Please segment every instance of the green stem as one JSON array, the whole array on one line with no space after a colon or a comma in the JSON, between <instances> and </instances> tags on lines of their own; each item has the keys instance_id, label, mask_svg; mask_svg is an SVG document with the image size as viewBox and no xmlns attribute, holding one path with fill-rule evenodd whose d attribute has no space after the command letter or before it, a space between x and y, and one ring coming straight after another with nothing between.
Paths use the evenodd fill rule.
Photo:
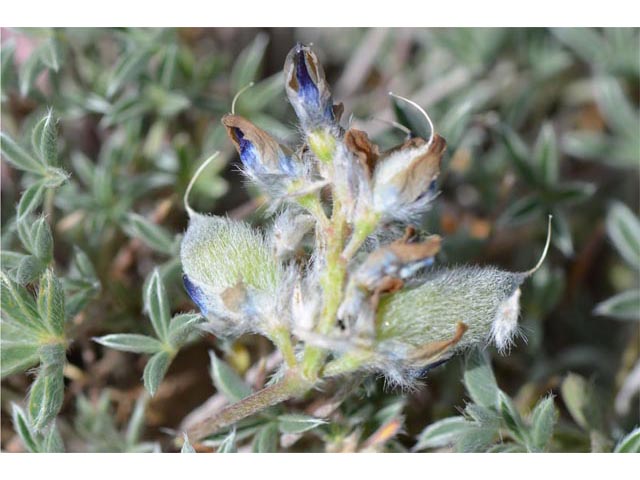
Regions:
<instances>
[{"instance_id":1,"label":"green stem","mask_svg":"<svg viewBox=\"0 0 640 480\"><path fill-rule=\"evenodd\" d=\"M344 283L346 274L346 263L341 257L346 229L346 220L342 212L339 200L335 198L334 203L331 228L327 234L326 267L324 274L319 281L323 291L324 304L316 331L322 335L329 334L334 327L339 306L342 300ZM316 380L326 354L322 349L312 346L306 346L303 361L303 374L312 381Z\"/></svg>"},{"instance_id":2,"label":"green stem","mask_svg":"<svg viewBox=\"0 0 640 480\"><path fill-rule=\"evenodd\" d=\"M359 350L345 354L326 364L322 372L323 377L333 377L358 370L362 365L369 362L374 356L372 351Z\"/></svg>"},{"instance_id":3,"label":"green stem","mask_svg":"<svg viewBox=\"0 0 640 480\"><path fill-rule=\"evenodd\" d=\"M190 439L196 441L212 434L220 429L231 425L249 416L287 400L304 394L312 388L313 384L306 381L295 371L289 371L281 381L265 388L251 395L236 403L230 405L224 409L217 416L205 420L192 427L187 433Z\"/></svg>"},{"instance_id":4,"label":"green stem","mask_svg":"<svg viewBox=\"0 0 640 480\"><path fill-rule=\"evenodd\" d=\"M297 365L295 354L289 332L285 327L275 328L271 333L271 339L281 353L287 366L291 369L295 368Z\"/></svg>"},{"instance_id":5,"label":"green stem","mask_svg":"<svg viewBox=\"0 0 640 480\"><path fill-rule=\"evenodd\" d=\"M374 232L380 219L380 216L375 214L368 214L357 222L353 233L347 245L342 253L342 258L346 261L350 260L356 253L368 237L370 235Z\"/></svg>"}]
</instances>

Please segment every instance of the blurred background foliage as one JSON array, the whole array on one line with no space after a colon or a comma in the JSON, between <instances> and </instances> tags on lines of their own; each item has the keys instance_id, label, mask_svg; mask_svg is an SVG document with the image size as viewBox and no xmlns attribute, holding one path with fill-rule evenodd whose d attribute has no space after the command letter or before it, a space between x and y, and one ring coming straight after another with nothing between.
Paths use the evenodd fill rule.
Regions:
<instances>
[{"instance_id":1,"label":"blurred background foliage","mask_svg":"<svg viewBox=\"0 0 640 480\"><path fill-rule=\"evenodd\" d=\"M151 401L146 398L141 380L146 357L103 348L91 338L112 333L153 333L142 309L144 281L158 265L172 313L194 310L182 288L178 245L187 220L181 199L197 167L216 150L223 152L196 184L191 201L198 210L265 223L259 193L245 188L220 121L236 92L251 81L257 83L239 99L235 110L285 142L297 141L280 71L286 54L296 41L313 42L327 73L336 100L345 104L346 119L387 148L399 142L403 134L388 123L395 120L419 131L424 127L385 94L391 90L425 106L449 145L439 182L441 193L423 226L446 239L438 262L494 264L512 271L530 268L542 249L548 213L553 213L553 249L543 267L522 289L522 338L507 357L495 354L482 382L499 385L501 411L486 408L462 359L428 373L422 390L402 393L385 390L381 380L365 379L355 392L326 393L293 406L304 417L276 409L202 445L184 445L183 450L399 451L448 449L456 433L455 450L607 451L633 448L618 441L640 423L640 280L639 170L640 166L640 35L636 29L3 29L1 54L3 156L2 169L2 269L12 286L31 297L40 278L39 296L65 296L64 356L53 361L43 353L35 325L33 340L3 321L2 450L144 451L180 449L171 439L191 417L225 402L225 393L259 386L270 369L268 344L251 336L229 345L209 336L201 337L179 352ZM50 430L36 433L33 422L47 422L49 414L32 394L26 412L21 409L33 377L31 368L40 362L53 380L64 376L64 390L52 390L60 413ZM46 331L59 333L50 310L39 313ZM206 352L217 350L225 376ZM513 442L495 443L503 431Z\"/></svg>"}]
</instances>

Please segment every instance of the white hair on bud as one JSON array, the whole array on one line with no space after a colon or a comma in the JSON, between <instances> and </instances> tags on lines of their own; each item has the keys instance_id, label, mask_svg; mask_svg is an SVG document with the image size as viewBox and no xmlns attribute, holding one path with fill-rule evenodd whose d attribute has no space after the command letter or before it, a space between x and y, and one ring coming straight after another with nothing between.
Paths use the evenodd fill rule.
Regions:
<instances>
[{"instance_id":1,"label":"white hair on bud","mask_svg":"<svg viewBox=\"0 0 640 480\"><path fill-rule=\"evenodd\" d=\"M510 297L505 300L499 305L494 319L491 326L491 331L490 335L493 342L501 353L506 353L514 343L514 338L518 332L518 319L520 310L519 299L522 292L517 288Z\"/></svg>"},{"instance_id":2,"label":"white hair on bud","mask_svg":"<svg viewBox=\"0 0 640 480\"><path fill-rule=\"evenodd\" d=\"M181 246L181 255L184 272L192 281L207 285L218 291L234 286L240 281L259 290L270 292L275 292L283 270L274 259L268 244L263 235L244 222L232 220L226 217L212 216L197 214L191 218Z\"/></svg>"},{"instance_id":3,"label":"white hair on bud","mask_svg":"<svg viewBox=\"0 0 640 480\"><path fill-rule=\"evenodd\" d=\"M292 209L286 209L275 219L271 232L271 239L275 255L279 258L286 258L290 256L298 250L305 235L314 227L315 223L314 218L310 215L298 212Z\"/></svg>"}]
</instances>

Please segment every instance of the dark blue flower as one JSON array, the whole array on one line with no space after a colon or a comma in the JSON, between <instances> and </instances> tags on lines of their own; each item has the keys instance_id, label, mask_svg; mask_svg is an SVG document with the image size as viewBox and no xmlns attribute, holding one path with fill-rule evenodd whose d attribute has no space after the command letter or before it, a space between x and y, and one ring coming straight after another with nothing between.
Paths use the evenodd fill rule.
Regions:
<instances>
[{"instance_id":1,"label":"dark blue flower","mask_svg":"<svg viewBox=\"0 0 640 480\"><path fill-rule=\"evenodd\" d=\"M308 131L323 126L333 126L337 121L330 91L326 81L324 71L315 54L310 48L298 43L290 52L285 63L286 91L289 99L304 129Z\"/></svg>"}]
</instances>

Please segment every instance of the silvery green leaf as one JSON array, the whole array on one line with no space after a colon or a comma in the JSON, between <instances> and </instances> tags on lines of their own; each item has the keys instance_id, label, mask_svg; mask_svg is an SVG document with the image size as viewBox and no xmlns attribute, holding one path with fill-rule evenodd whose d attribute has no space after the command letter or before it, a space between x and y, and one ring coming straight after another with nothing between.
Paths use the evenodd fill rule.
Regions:
<instances>
[{"instance_id":1,"label":"silvery green leaf","mask_svg":"<svg viewBox=\"0 0 640 480\"><path fill-rule=\"evenodd\" d=\"M280 96L284 95L284 77L283 72L278 72L261 81L238 98L238 102L239 110L247 109L251 109L252 112L260 112L273 102Z\"/></svg>"},{"instance_id":2,"label":"silvery green leaf","mask_svg":"<svg viewBox=\"0 0 640 480\"><path fill-rule=\"evenodd\" d=\"M620 202L614 202L611 206L607 215L606 224L607 233L617 249L622 256L633 268L640 269L640 221L628 206Z\"/></svg>"},{"instance_id":3,"label":"silvery green leaf","mask_svg":"<svg viewBox=\"0 0 640 480\"><path fill-rule=\"evenodd\" d=\"M593 386L585 379L581 376L570 372L563 381L560 389L563 401L567 409L576 423L585 430L590 430L600 423L598 417L597 408L594 397Z\"/></svg>"},{"instance_id":4,"label":"silvery green leaf","mask_svg":"<svg viewBox=\"0 0 640 480\"><path fill-rule=\"evenodd\" d=\"M110 334L93 340L102 345L116 350L137 353L145 353L150 354L162 351L164 347L162 343L156 339L145 335L135 334Z\"/></svg>"},{"instance_id":5,"label":"silvery green leaf","mask_svg":"<svg viewBox=\"0 0 640 480\"><path fill-rule=\"evenodd\" d=\"M0 288L0 295L3 318L9 319L13 322L22 326L29 331L37 334L46 332L45 327L39 317L36 303L34 299L25 288L7 277L4 273L0 273L0 277L2 280L2 288Z\"/></svg>"},{"instance_id":6,"label":"silvery green leaf","mask_svg":"<svg viewBox=\"0 0 640 480\"><path fill-rule=\"evenodd\" d=\"M145 291L145 308L149 316L155 332L159 339L165 343L168 339L168 332L171 315L167 296L162 278L158 269L155 269L148 282Z\"/></svg>"},{"instance_id":7,"label":"silvery green leaf","mask_svg":"<svg viewBox=\"0 0 640 480\"><path fill-rule=\"evenodd\" d=\"M637 111L634 107L630 100L625 94L617 80L610 76L596 78L594 86L598 105L600 109L613 129L624 134L635 136L640 128L640 119Z\"/></svg>"},{"instance_id":8,"label":"silvery green leaf","mask_svg":"<svg viewBox=\"0 0 640 480\"><path fill-rule=\"evenodd\" d=\"M42 443L42 451L48 453L63 453L65 450L63 441L59 431L55 422L50 426L48 431L44 437Z\"/></svg>"},{"instance_id":9,"label":"silvery green leaf","mask_svg":"<svg viewBox=\"0 0 640 480\"><path fill-rule=\"evenodd\" d=\"M297 434L305 432L327 423L325 420L311 416L300 414L284 414L279 416L278 417L278 427L280 432L286 434Z\"/></svg>"},{"instance_id":10,"label":"silvery green leaf","mask_svg":"<svg viewBox=\"0 0 640 480\"><path fill-rule=\"evenodd\" d=\"M183 440L183 444L181 448L181 453L196 453L195 449L193 447L190 443L188 437L186 433L183 434L184 439Z\"/></svg>"},{"instance_id":11,"label":"silvery green leaf","mask_svg":"<svg viewBox=\"0 0 640 480\"><path fill-rule=\"evenodd\" d=\"M537 177L530 159L531 153L526 145L516 132L512 130L508 125L500 124L499 131L503 142L509 154L509 158L520 175L528 184L533 185L537 184Z\"/></svg>"},{"instance_id":12,"label":"silvery green leaf","mask_svg":"<svg viewBox=\"0 0 640 480\"><path fill-rule=\"evenodd\" d=\"M28 255L23 257L15 272L15 280L22 285L28 284L36 280L45 269L46 265L38 258L32 255Z\"/></svg>"},{"instance_id":13,"label":"silvery green leaf","mask_svg":"<svg viewBox=\"0 0 640 480\"><path fill-rule=\"evenodd\" d=\"M179 349L187 341L188 341L191 334L198 331L196 325L202 320L202 316L199 314L194 314L188 313L186 314L181 314L174 316L171 320L169 327L169 342L174 348Z\"/></svg>"},{"instance_id":14,"label":"silvery green leaf","mask_svg":"<svg viewBox=\"0 0 640 480\"><path fill-rule=\"evenodd\" d=\"M224 438L219 445L215 453L237 453L236 436L236 430L234 427Z\"/></svg>"},{"instance_id":15,"label":"silvery green leaf","mask_svg":"<svg viewBox=\"0 0 640 480\"><path fill-rule=\"evenodd\" d=\"M234 93L256 79L260 68L269 39L268 35L260 32L255 38L253 42L240 53L231 72L231 88Z\"/></svg>"},{"instance_id":16,"label":"silvery green leaf","mask_svg":"<svg viewBox=\"0 0 640 480\"><path fill-rule=\"evenodd\" d=\"M562 148L568 154L580 158L591 160L597 160L611 163L610 152L614 148L611 138L599 132L585 131L574 131L565 133L562 137Z\"/></svg>"},{"instance_id":17,"label":"silvery green leaf","mask_svg":"<svg viewBox=\"0 0 640 480\"><path fill-rule=\"evenodd\" d=\"M500 422L500 417L494 408L487 408L474 403L470 403L465 407L464 412L465 416L469 417L479 425L486 426L498 427Z\"/></svg>"},{"instance_id":18,"label":"silvery green leaf","mask_svg":"<svg viewBox=\"0 0 640 480\"><path fill-rule=\"evenodd\" d=\"M463 453L480 452L486 451L496 440L498 436L498 430L492 427L476 426L471 425L463 431L460 432L456 435L455 444L456 451Z\"/></svg>"},{"instance_id":19,"label":"silvery green leaf","mask_svg":"<svg viewBox=\"0 0 640 480\"><path fill-rule=\"evenodd\" d=\"M585 62L591 65L597 65L606 63L607 59L607 49L603 37L593 28L554 28L551 32L570 48Z\"/></svg>"},{"instance_id":20,"label":"silvery green leaf","mask_svg":"<svg viewBox=\"0 0 640 480\"><path fill-rule=\"evenodd\" d=\"M562 210L556 209L553 213L553 217L551 221L552 231L551 239L553 244L566 256L572 256L574 251L573 242L570 227L567 218Z\"/></svg>"},{"instance_id":21,"label":"silvery green leaf","mask_svg":"<svg viewBox=\"0 0 640 480\"><path fill-rule=\"evenodd\" d=\"M531 194L518 199L508 206L501 215L498 221L499 224L518 225L529 222L534 218L539 217L542 210L542 206L540 200L537 195Z\"/></svg>"},{"instance_id":22,"label":"silvery green leaf","mask_svg":"<svg viewBox=\"0 0 640 480\"><path fill-rule=\"evenodd\" d=\"M26 448L30 452L35 453L39 451L38 445L36 440L34 437L34 433L31 428L30 423L24 411L16 404L12 404L12 416L14 429L17 432Z\"/></svg>"},{"instance_id":23,"label":"silvery green leaf","mask_svg":"<svg viewBox=\"0 0 640 480\"><path fill-rule=\"evenodd\" d=\"M41 343L39 350L39 354L42 366L45 369L56 369L64 367L66 360L66 355L65 344L61 342L55 343Z\"/></svg>"},{"instance_id":24,"label":"silvery green leaf","mask_svg":"<svg viewBox=\"0 0 640 480\"><path fill-rule=\"evenodd\" d=\"M33 130L31 139L33 151L37 153L42 163L48 166L55 166L57 163L57 136L56 121L53 115L53 111L49 110L45 116L36 124Z\"/></svg>"},{"instance_id":25,"label":"silvery green leaf","mask_svg":"<svg viewBox=\"0 0 640 480\"><path fill-rule=\"evenodd\" d=\"M466 359L465 371L463 377L465 386L470 396L475 403L488 408L495 408L498 404L498 396L499 390L491 366L487 353L476 348L470 352Z\"/></svg>"},{"instance_id":26,"label":"silvery green leaf","mask_svg":"<svg viewBox=\"0 0 640 480\"><path fill-rule=\"evenodd\" d=\"M41 175L45 172L45 165L28 153L20 146L16 143L7 135L3 132L0 133L2 155L7 161L17 169Z\"/></svg>"},{"instance_id":27,"label":"silvery green leaf","mask_svg":"<svg viewBox=\"0 0 640 480\"><path fill-rule=\"evenodd\" d=\"M469 428L472 425L462 416L444 418L429 425L419 434L417 443L412 450L418 451L435 448L441 448L453 444L458 436Z\"/></svg>"},{"instance_id":28,"label":"silvery green leaf","mask_svg":"<svg viewBox=\"0 0 640 480\"><path fill-rule=\"evenodd\" d=\"M606 316L624 320L640 320L640 291L636 290L630 290L618 294L596 305L593 313L596 315Z\"/></svg>"},{"instance_id":29,"label":"silvery green leaf","mask_svg":"<svg viewBox=\"0 0 640 480\"><path fill-rule=\"evenodd\" d=\"M640 453L640 427L637 427L623 438L616 446L613 453Z\"/></svg>"},{"instance_id":30,"label":"silvery green leaf","mask_svg":"<svg viewBox=\"0 0 640 480\"><path fill-rule=\"evenodd\" d=\"M134 50L128 54L121 56L118 63L111 74L107 84L106 96L111 97L128 81L134 78L146 65L153 52L148 48L143 48Z\"/></svg>"},{"instance_id":31,"label":"silvery green leaf","mask_svg":"<svg viewBox=\"0 0 640 480\"><path fill-rule=\"evenodd\" d=\"M23 192L17 207L17 215L18 221L23 220L27 215L40 206L42 202L44 192L46 188L43 181L41 180L34 183Z\"/></svg>"},{"instance_id":32,"label":"silvery green leaf","mask_svg":"<svg viewBox=\"0 0 640 480\"><path fill-rule=\"evenodd\" d=\"M60 50L57 41L53 38L49 38L39 49L41 61L51 70L58 72L60 67Z\"/></svg>"},{"instance_id":33,"label":"silvery green leaf","mask_svg":"<svg viewBox=\"0 0 640 480\"><path fill-rule=\"evenodd\" d=\"M546 198L549 203L561 203L565 205L570 205L583 202L589 199L594 195L596 188L594 184L586 182L576 181L572 181L570 182L563 182L554 187L553 191L548 193Z\"/></svg>"},{"instance_id":34,"label":"silvery green leaf","mask_svg":"<svg viewBox=\"0 0 640 480\"><path fill-rule=\"evenodd\" d=\"M10 375L23 372L39 363L40 359L38 351L39 347L37 343L16 343L7 341L7 325L2 323L2 341L0 344L0 379Z\"/></svg>"},{"instance_id":35,"label":"silvery green leaf","mask_svg":"<svg viewBox=\"0 0 640 480\"><path fill-rule=\"evenodd\" d=\"M55 276L52 270L48 269L40 279L37 304L39 316L45 323L50 332L57 336L63 336L66 317L64 293L60 282Z\"/></svg>"},{"instance_id":36,"label":"silvery green leaf","mask_svg":"<svg viewBox=\"0 0 640 480\"><path fill-rule=\"evenodd\" d=\"M538 402L533 411L531 417L531 442L536 450L543 451L548 444L552 437L554 426L557 420L558 416L554 403L554 396L548 396Z\"/></svg>"},{"instance_id":37,"label":"silvery green leaf","mask_svg":"<svg viewBox=\"0 0 640 480\"><path fill-rule=\"evenodd\" d=\"M526 443L527 436L527 432L525 428L521 417L510 398L503 392L499 391L498 395L499 399L499 410L503 420L507 428L511 433L513 437L521 443Z\"/></svg>"},{"instance_id":38,"label":"silvery green leaf","mask_svg":"<svg viewBox=\"0 0 640 480\"><path fill-rule=\"evenodd\" d=\"M145 420L145 411L148 401L149 396L143 393L137 400L126 429L125 437L127 444L131 447L137 444L140 440Z\"/></svg>"},{"instance_id":39,"label":"silvery green leaf","mask_svg":"<svg viewBox=\"0 0 640 480\"><path fill-rule=\"evenodd\" d=\"M158 387L165 375L172 360L172 356L167 352L163 351L155 354L150 358L143 372L143 380L145 388L151 396L155 395Z\"/></svg>"},{"instance_id":40,"label":"silvery green leaf","mask_svg":"<svg viewBox=\"0 0 640 480\"><path fill-rule=\"evenodd\" d=\"M278 442L278 427L276 423L269 423L258 430L254 439L252 446L252 451L255 453L273 453L277 452Z\"/></svg>"},{"instance_id":41,"label":"silvery green leaf","mask_svg":"<svg viewBox=\"0 0 640 480\"><path fill-rule=\"evenodd\" d=\"M162 65L159 71L160 82L163 87L167 89L171 88L175 76L178 53L178 46L173 44L167 46L164 50Z\"/></svg>"},{"instance_id":42,"label":"silvery green leaf","mask_svg":"<svg viewBox=\"0 0 640 480\"><path fill-rule=\"evenodd\" d=\"M32 53L20 67L19 74L19 92L22 97L26 97L31 91L40 72L44 69L44 65L41 61L39 51L37 50Z\"/></svg>"},{"instance_id":43,"label":"silvery green leaf","mask_svg":"<svg viewBox=\"0 0 640 480\"><path fill-rule=\"evenodd\" d=\"M230 402L236 402L252 394L252 388L226 363L218 358L213 351L210 351L211 371L211 375L216 389L224 395Z\"/></svg>"},{"instance_id":44,"label":"silvery green leaf","mask_svg":"<svg viewBox=\"0 0 640 480\"><path fill-rule=\"evenodd\" d=\"M174 246L174 238L167 230L162 227L151 222L144 217L134 213L130 213L127 217L127 221L124 226L127 233L132 236L140 239L153 249L163 254L170 255L176 252Z\"/></svg>"},{"instance_id":45,"label":"silvery green leaf","mask_svg":"<svg viewBox=\"0 0 640 480\"><path fill-rule=\"evenodd\" d=\"M64 391L63 366L42 367L31 387L29 397L29 412L30 416L33 420L33 426L34 430L39 431L48 425L56 416L61 408L64 397Z\"/></svg>"},{"instance_id":46,"label":"silvery green leaf","mask_svg":"<svg viewBox=\"0 0 640 480\"><path fill-rule=\"evenodd\" d=\"M53 237L48 222L43 218L39 218L35 223L33 229L33 249L32 253L45 264L50 263L53 257Z\"/></svg>"},{"instance_id":47,"label":"silvery green leaf","mask_svg":"<svg viewBox=\"0 0 640 480\"><path fill-rule=\"evenodd\" d=\"M510 442L500 443L493 446L486 450L487 453L527 453L527 450L521 445L516 443Z\"/></svg>"},{"instance_id":48,"label":"silvery green leaf","mask_svg":"<svg viewBox=\"0 0 640 480\"><path fill-rule=\"evenodd\" d=\"M6 250L2 250L0 253L0 262L4 271L11 276L13 271L17 268L19 264L26 255L23 253L10 251Z\"/></svg>"},{"instance_id":49,"label":"silvery green leaf","mask_svg":"<svg viewBox=\"0 0 640 480\"><path fill-rule=\"evenodd\" d=\"M556 135L552 125L546 122L543 126L540 132L534 148L534 157L539 176L545 184L552 185L557 182L559 173L559 156Z\"/></svg>"}]
</instances>

